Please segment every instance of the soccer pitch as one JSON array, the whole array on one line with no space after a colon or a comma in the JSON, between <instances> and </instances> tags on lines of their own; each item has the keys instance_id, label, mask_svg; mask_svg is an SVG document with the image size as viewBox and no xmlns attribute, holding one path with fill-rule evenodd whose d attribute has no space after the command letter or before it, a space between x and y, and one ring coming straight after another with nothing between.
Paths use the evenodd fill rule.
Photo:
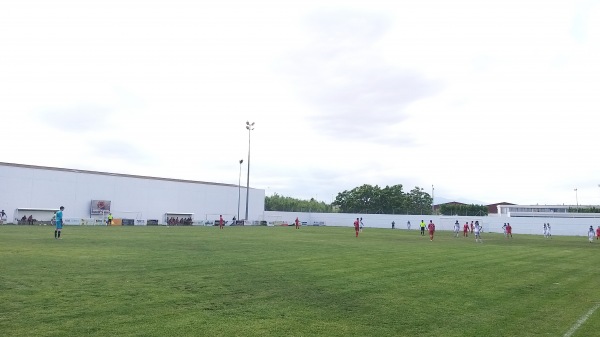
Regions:
<instances>
[{"instance_id":1,"label":"soccer pitch","mask_svg":"<svg viewBox=\"0 0 600 337\"><path fill-rule=\"evenodd\" d=\"M414 231L368 228L356 239L353 228L317 227L227 227L221 231L216 227L121 227L67 226L63 231L64 240L54 240L52 226L0 226L0 336L414 336L596 336L600 333L600 291L600 240L590 244L585 237L552 237L517 235L509 241L500 234L483 234L484 243L476 244L473 238L453 238L451 232L437 232L433 242Z\"/></svg>"}]
</instances>

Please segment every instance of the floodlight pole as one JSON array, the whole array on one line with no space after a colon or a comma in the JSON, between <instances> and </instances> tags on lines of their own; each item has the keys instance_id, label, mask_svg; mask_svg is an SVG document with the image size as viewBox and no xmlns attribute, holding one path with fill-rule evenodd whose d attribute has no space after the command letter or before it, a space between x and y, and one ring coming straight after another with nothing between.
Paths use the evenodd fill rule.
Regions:
<instances>
[{"instance_id":1,"label":"floodlight pole","mask_svg":"<svg viewBox=\"0 0 600 337\"><path fill-rule=\"evenodd\" d=\"M239 160L240 167L239 171L238 188L238 197L237 220L240 220L239 216L240 210L241 191L241 172L243 160L242 158L241 160Z\"/></svg>"},{"instance_id":2,"label":"floodlight pole","mask_svg":"<svg viewBox=\"0 0 600 337\"><path fill-rule=\"evenodd\" d=\"M434 186L432 183L432 215L436 214L435 213L435 209L434 196Z\"/></svg>"},{"instance_id":3,"label":"floodlight pole","mask_svg":"<svg viewBox=\"0 0 600 337\"><path fill-rule=\"evenodd\" d=\"M249 138L248 147L248 153L247 174L247 190L246 201L245 218L246 222L248 219L249 197L249 184L250 164L250 138L251 132L254 128L254 122L250 123L248 120L246 123L246 128L248 131Z\"/></svg>"},{"instance_id":4,"label":"floodlight pole","mask_svg":"<svg viewBox=\"0 0 600 337\"><path fill-rule=\"evenodd\" d=\"M576 188L574 189L576 197L577 213L579 208L578 199L578 189Z\"/></svg>"}]
</instances>

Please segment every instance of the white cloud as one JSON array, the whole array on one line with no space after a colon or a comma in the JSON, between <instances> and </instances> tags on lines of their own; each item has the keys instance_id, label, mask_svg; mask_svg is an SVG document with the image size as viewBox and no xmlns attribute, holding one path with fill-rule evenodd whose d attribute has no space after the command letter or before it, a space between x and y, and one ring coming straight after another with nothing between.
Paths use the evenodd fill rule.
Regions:
<instances>
[{"instance_id":1,"label":"white cloud","mask_svg":"<svg viewBox=\"0 0 600 337\"><path fill-rule=\"evenodd\" d=\"M434 183L437 195L490 202L545 203L575 203L573 188L578 187L580 203L600 203L599 162L595 159L599 77L600 4L596 1L455 1L427 0L415 2L364 1L309 1L294 3L275 1L43 1L11 0L0 3L0 117L3 134L2 161L233 183L238 183L239 159L247 160L248 132L243 128L246 120L257 122L252 134L251 185L289 196L329 200L338 192L367 183L384 185L403 184L407 191L418 185L428 191Z\"/></svg>"}]
</instances>

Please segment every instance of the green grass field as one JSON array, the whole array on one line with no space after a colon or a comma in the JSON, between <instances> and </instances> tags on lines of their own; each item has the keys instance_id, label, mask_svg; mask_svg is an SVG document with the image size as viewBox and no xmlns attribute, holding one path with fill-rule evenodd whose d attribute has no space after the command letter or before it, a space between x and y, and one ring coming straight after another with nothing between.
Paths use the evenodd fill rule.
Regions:
<instances>
[{"instance_id":1,"label":"green grass field","mask_svg":"<svg viewBox=\"0 0 600 337\"><path fill-rule=\"evenodd\" d=\"M555 237L549 241L540 236L516 235L511 241L498 234L484 234L485 243L477 245L472 239L452 238L450 232L438 232L433 243L415 231L367 228L357 240L352 228L306 227L296 230L292 227L180 227L65 227L62 241L53 239L53 228L41 226L0 226L0 336L397 336L563 336L600 301L600 242L589 243L585 237ZM571 336L600 336L600 309L594 312Z\"/></svg>"}]
</instances>

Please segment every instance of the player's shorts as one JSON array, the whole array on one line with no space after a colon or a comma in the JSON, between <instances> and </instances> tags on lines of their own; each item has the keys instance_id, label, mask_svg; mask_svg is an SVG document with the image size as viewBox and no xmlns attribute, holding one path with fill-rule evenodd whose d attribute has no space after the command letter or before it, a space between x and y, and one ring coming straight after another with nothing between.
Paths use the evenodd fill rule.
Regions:
<instances>
[{"instance_id":1,"label":"player's shorts","mask_svg":"<svg viewBox=\"0 0 600 337\"><path fill-rule=\"evenodd\" d=\"M56 229L62 229L63 227L63 223L61 222L57 222L56 225Z\"/></svg>"}]
</instances>

